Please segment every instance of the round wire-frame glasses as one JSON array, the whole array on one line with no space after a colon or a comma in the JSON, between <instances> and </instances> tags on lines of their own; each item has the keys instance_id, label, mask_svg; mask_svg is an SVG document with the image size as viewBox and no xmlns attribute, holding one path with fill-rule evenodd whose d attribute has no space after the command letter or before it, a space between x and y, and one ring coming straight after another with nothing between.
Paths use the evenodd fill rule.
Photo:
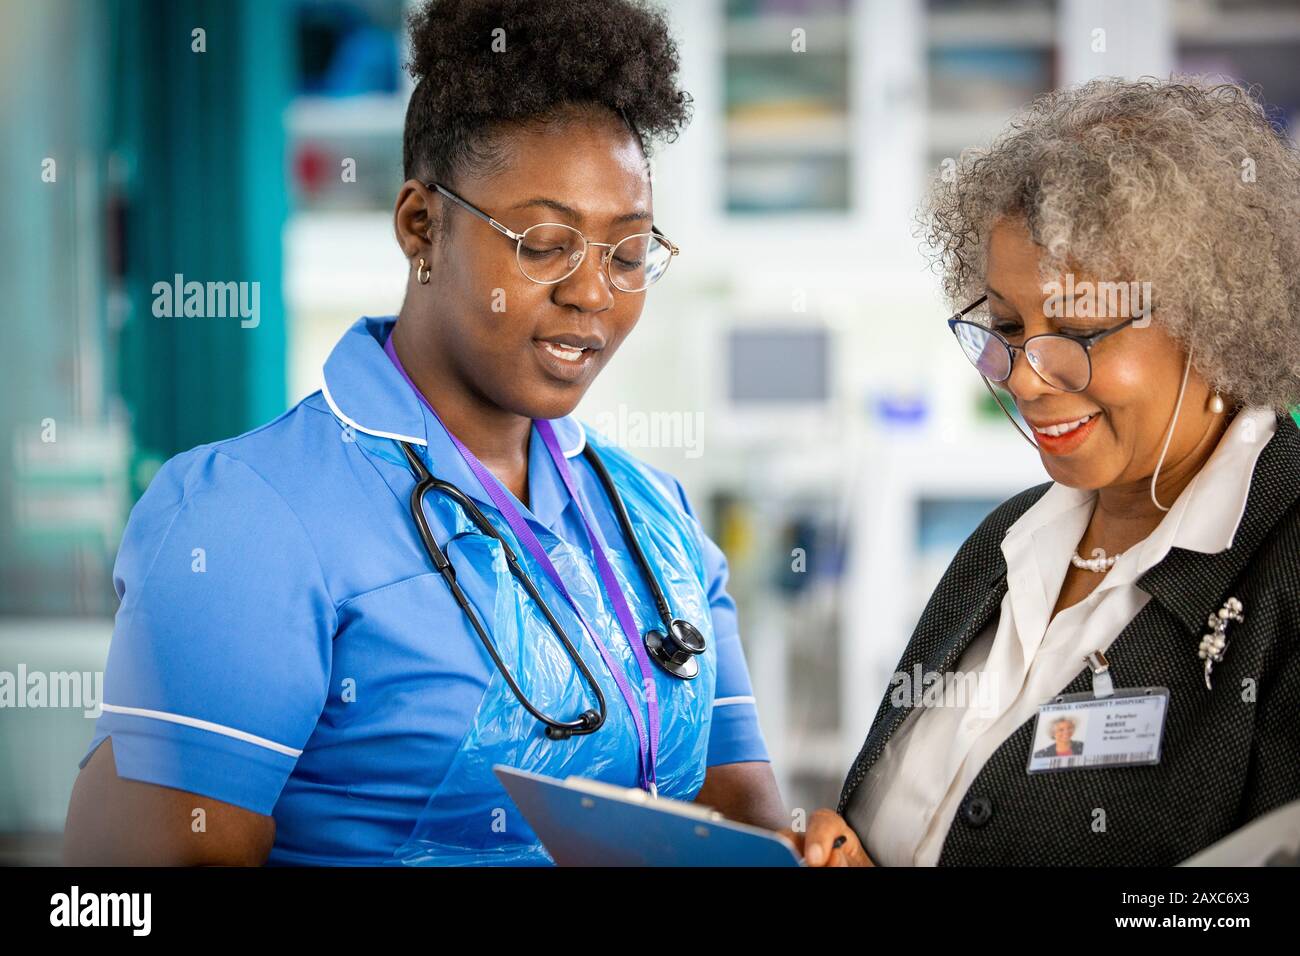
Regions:
<instances>
[{"instance_id":1,"label":"round wire-frame glasses","mask_svg":"<svg viewBox=\"0 0 1300 956\"><path fill-rule=\"evenodd\" d=\"M585 260L588 248L592 246L603 247L601 266L613 287L627 293L641 292L660 279L681 249L652 225L650 232L633 234L613 243L591 241L578 230L566 224L553 222L538 223L518 234L441 184L430 182L425 187L435 190L479 218L516 244L516 260L522 274L533 283L547 285L562 282L574 273Z\"/></svg>"}]
</instances>

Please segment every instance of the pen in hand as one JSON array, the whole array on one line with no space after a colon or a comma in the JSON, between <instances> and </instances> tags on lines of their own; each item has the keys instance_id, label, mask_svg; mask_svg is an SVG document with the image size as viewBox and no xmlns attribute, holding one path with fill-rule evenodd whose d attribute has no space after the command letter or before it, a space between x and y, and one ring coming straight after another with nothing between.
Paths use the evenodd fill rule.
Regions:
<instances>
[{"instance_id":1,"label":"pen in hand","mask_svg":"<svg viewBox=\"0 0 1300 956\"><path fill-rule=\"evenodd\" d=\"M828 863L831 855L845 844L848 836L841 834L834 839L828 850L821 852L821 846L814 843L809 849L806 860L809 865L816 866L821 866Z\"/></svg>"}]
</instances>

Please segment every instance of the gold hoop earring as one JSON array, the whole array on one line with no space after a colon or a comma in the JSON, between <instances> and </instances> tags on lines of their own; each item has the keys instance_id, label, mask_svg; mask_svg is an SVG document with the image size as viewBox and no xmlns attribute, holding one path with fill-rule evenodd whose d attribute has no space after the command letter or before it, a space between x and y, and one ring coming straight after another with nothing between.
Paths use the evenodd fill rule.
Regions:
<instances>
[{"instance_id":1,"label":"gold hoop earring","mask_svg":"<svg viewBox=\"0 0 1300 956\"><path fill-rule=\"evenodd\" d=\"M428 284L431 276L431 270L429 270L423 257L420 257L417 268L417 281L421 284Z\"/></svg>"}]
</instances>

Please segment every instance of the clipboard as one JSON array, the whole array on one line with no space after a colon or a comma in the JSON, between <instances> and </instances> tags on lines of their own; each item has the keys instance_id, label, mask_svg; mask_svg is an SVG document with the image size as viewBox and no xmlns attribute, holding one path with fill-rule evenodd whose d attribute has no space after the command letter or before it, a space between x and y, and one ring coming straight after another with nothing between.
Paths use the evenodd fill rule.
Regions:
<instances>
[{"instance_id":1,"label":"clipboard","mask_svg":"<svg viewBox=\"0 0 1300 956\"><path fill-rule=\"evenodd\" d=\"M803 865L791 845L771 831L731 821L709 807L664 797L654 797L644 791L574 776L562 780L497 764L492 769L558 866L795 867Z\"/></svg>"}]
</instances>

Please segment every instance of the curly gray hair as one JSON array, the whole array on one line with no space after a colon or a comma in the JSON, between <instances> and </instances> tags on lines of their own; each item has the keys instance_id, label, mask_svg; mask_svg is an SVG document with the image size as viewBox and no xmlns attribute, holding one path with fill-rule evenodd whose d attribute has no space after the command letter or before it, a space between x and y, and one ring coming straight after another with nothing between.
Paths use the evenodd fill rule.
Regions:
<instances>
[{"instance_id":1,"label":"curly gray hair","mask_svg":"<svg viewBox=\"0 0 1300 956\"><path fill-rule=\"evenodd\" d=\"M1300 151L1274 124L1252 90L1191 75L1168 80L1106 78L1040 96L1027 106L987 148L964 150L952 176L936 175L918 215L919 236L931 246L931 258L954 310L983 294L990 228L1004 215L1023 219L1034 242L1043 249L1041 265L1044 278L1072 270L1103 279L1150 282L1156 311L1152 317L1181 345L1193 348L1193 364L1215 390L1241 405L1268 405L1281 413L1300 400Z\"/></svg>"}]
</instances>

